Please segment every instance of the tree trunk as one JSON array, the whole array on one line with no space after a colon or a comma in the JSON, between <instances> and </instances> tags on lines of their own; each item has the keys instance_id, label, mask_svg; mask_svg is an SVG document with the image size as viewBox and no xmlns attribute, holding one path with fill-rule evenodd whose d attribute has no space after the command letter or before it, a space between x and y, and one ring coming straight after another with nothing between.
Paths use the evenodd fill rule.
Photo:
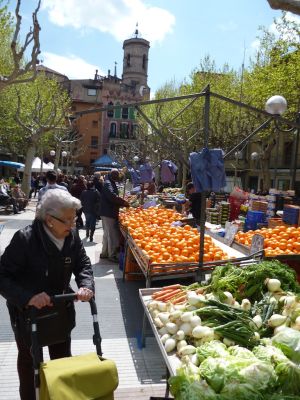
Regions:
<instances>
[{"instance_id":1,"label":"tree trunk","mask_svg":"<svg viewBox=\"0 0 300 400\"><path fill-rule=\"evenodd\" d=\"M186 180L188 169L187 165L184 162L182 165L182 186L181 186L184 191L185 191L186 185ZM186 148L184 148L184 160L188 160L188 149Z\"/></svg>"},{"instance_id":2,"label":"tree trunk","mask_svg":"<svg viewBox=\"0 0 300 400\"><path fill-rule=\"evenodd\" d=\"M36 146L32 143L28 148L27 150L25 163L24 172L22 183L22 191L26 194L27 198L29 195L31 184L32 163L33 162L36 150Z\"/></svg>"}]
</instances>

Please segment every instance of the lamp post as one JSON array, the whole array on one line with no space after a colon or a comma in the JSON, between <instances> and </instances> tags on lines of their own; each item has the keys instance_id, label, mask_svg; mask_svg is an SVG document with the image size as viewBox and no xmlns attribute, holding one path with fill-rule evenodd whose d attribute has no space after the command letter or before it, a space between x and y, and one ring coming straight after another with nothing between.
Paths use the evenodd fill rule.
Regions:
<instances>
[{"instance_id":1,"label":"lamp post","mask_svg":"<svg viewBox=\"0 0 300 400\"><path fill-rule=\"evenodd\" d=\"M252 161L256 161L259 162L261 158L261 155L257 152L252 152L250 156L250 157ZM259 181L260 170L258 174L257 190L261 189L260 188ZM258 167L257 162L255 168L256 170ZM261 167L261 165L258 166ZM259 169L261 169L260 167Z\"/></svg>"},{"instance_id":2,"label":"lamp post","mask_svg":"<svg viewBox=\"0 0 300 400\"><path fill-rule=\"evenodd\" d=\"M277 115L281 116L285 112L287 108L287 101L283 96L275 95L268 99L265 106L265 110L269 113L273 115ZM298 150L299 144L299 136L300 130L298 126L295 133L295 143L292 164L291 166L292 178L290 182L290 189L295 189L297 169ZM275 125L278 132L288 133L294 130L294 126L288 129L284 129L280 128L277 121L275 119ZM278 151L279 134L277 134L277 145L276 158L275 171L274 182L276 181L278 156L279 150ZM300 112L298 112L295 122L298 124L300 123Z\"/></svg>"},{"instance_id":3,"label":"lamp post","mask_svg":"<svg viewBox=\"0 0 300 400\"><path fill-rule=\"evenodd\" d=\"M61 152L62 159L65 159L67 157L68 153L68 152L64 150L64 151ZM68 174L68 165L66 165L66 174ZM63 160L62 163L63 165Z\"/></svg>"}]
</instances>

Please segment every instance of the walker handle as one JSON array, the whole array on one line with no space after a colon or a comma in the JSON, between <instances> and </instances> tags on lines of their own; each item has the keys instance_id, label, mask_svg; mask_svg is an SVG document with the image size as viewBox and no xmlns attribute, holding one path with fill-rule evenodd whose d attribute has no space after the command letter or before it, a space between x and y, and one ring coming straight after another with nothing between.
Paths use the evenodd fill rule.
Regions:
<instances>
[{"instance_id":1,"label":"walker handle","mask_svg":"<svg viewBox=\"0 0 300 400\"><path fill-rule=\"evenodd\" d=\"M56 304L68 301L73 301L77 300L77 293L70 293L66 294L62 294L50 296L51 302L54 304Z\"/></svg>"}]
</instances>

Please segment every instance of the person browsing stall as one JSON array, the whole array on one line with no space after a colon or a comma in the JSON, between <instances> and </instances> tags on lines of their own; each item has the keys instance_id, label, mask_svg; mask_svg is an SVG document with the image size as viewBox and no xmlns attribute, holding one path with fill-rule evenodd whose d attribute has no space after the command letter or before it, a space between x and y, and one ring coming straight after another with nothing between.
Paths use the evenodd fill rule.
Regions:
<instances>
[{"instance_id":1,"label":"person browsing stall","mask_svg":"<svg viewBox=\"0 0 300 400\"><path fill-rule=\"evenodd\" d=\"M195 189L194 185L192 182L188 182L186 186L186 194L188 199L187 206L187 210L188 214L190 212L198 225L200 224L201 210L201 193L196 192Z\"/></svg>"},{"instance_id":2,"label":"person browsing stall","mask_svg":"<svg viewBox=\"0 0 300 400\"><path fill-rule=\"evenodd\" d=\"M120 207L129 207L129 203L119 196L119 192L116 183L120 178L119 172L117 169L113 169L108 175L107 179L104 182L101 194L100 213L103 229L103 234L102 251L99 258L107 258L111 261L118 262L119 249L120 243L120 232L118 223L119 211Z\"/></svg>"},{"instance_id":3,"label":"person browsing stall","mask_svg":"<svg viewBox=\"0 0 300 400\"><path fill-rule=\"evenodd\" d=\"M52 306L50 296L57 294L73 292L70 286L70 281L73 273L78 288L77 293L77 300L88 301L94 296L94 279L90 260L87 255L77 231L74 227L76 223L76 210L81 207L81 203L68 192L60 189L53 189L46 192L37 208L36 218L30 226L16 232L10 243L2 255L0 262L0 294L7 300L7 304L18 350L18 359L17 363L20 385L20 400L31 400L35 399L34 378L31 351L31 340L28 322L28 307L32 306L38 309L38 333L43 332L48 337L45 341L48 346L50 358L54 359L71 356L71 332L75 325L75 312L73 302Z\"/></svg>"}]
</instances>

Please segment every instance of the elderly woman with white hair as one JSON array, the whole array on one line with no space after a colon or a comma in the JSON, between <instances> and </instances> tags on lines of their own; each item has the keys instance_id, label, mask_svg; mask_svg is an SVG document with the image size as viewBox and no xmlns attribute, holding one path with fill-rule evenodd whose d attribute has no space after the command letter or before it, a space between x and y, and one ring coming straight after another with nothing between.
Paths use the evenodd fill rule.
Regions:
<instances>
[{"instance_id":1,"label":"elderly woman with white hair","mask_svg":"<svg viewBox=\"0 0 300 400\"><path fill-rule=\"evenodd\" d=\"M76 210L81 207L80 201L67 192L57 189L52 189L45 193L37 209L36 217L33 224L17 232L1 257L0 266L0 294L6 298L12 324L18 349L18 360L17 364L20 382L20 394L21 400L31 400L35 398L32 360L30 348L31 342L28 320L28 306L35 306L38 310L38 316L44 317L39 319L40 331L48 335L47 343L51 360L71 355L71 331L75 325L75 312L73 302L60 305L52 305L50 296L57 294L72 292L70 281L73 273L78 288L77 299L83 301L89 301L94 294L94 280L91 264L77 231L74 227L76 223Z\"/></svg>"}]
</instances>

